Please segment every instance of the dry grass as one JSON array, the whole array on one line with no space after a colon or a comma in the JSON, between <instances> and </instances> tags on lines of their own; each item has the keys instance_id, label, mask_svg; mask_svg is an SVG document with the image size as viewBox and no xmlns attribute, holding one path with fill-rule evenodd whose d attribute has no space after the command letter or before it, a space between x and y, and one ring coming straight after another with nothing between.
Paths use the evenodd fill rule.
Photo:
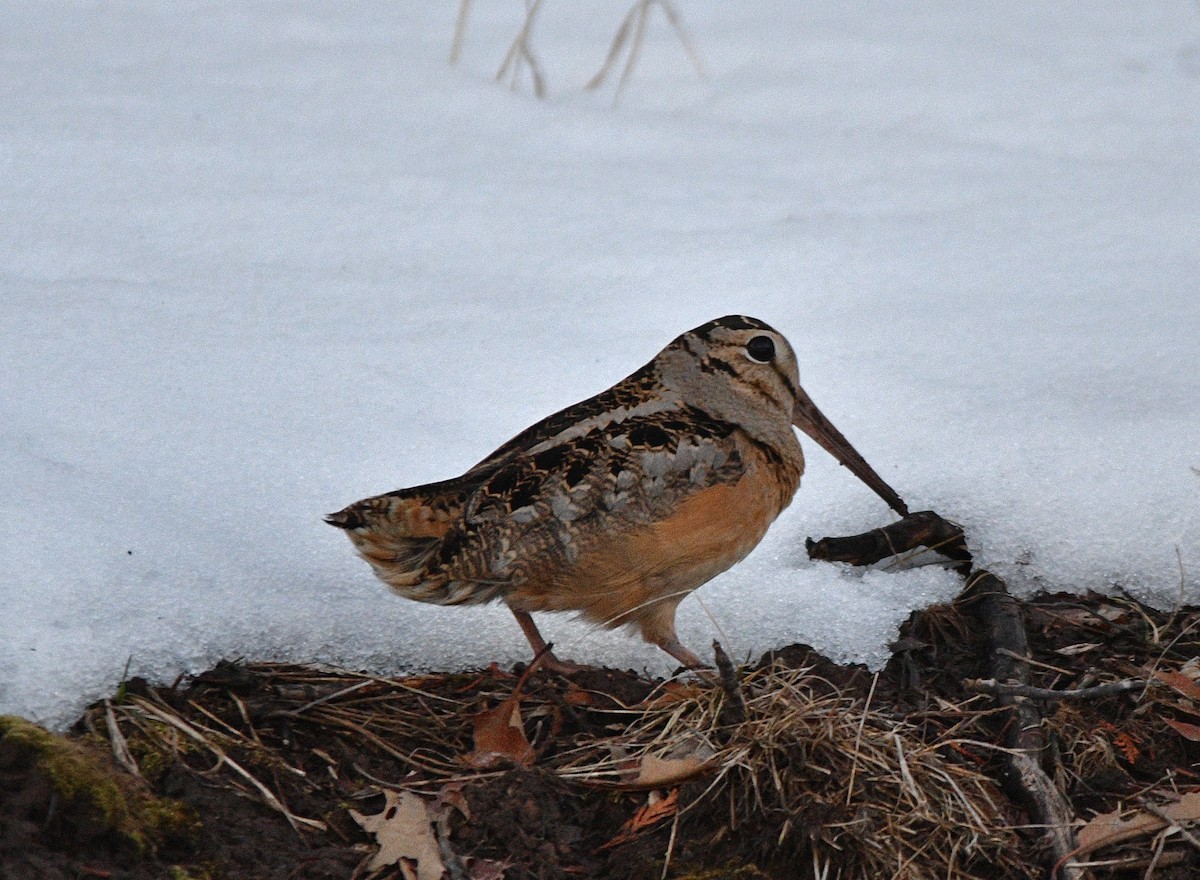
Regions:
<instances>
[{"instance_id":1,"label":"dry grass","mask_svg":"<svg viewBox=\"0 0 1200 880\"><path fill-rule=\"evenodd\" d=\"M659 699L610 740L589 743L589 757L567 763L558 772L583 783L621 785L631 761L685 762L690 755L705 760L700 790L681 808L680 817L712 828L712 842L741 836L748 842L747 857L800 865L800 877L810 867L814 877L926 878L1027 875L1019 859L1022 845L1010 823L1009 805L992 780L960 755L956 747L981 748L978 742L952 738L926 743L912 724L874 711L862 700L845 697L807 670L774 665L750 673L743 682L746 719L734 725L722 724L723 693L708 687L678 699ZM963 720L978 721L979 713L963 710Z\"/></svg>"},{"instance_id":2,"label":"dry grass","mask_svg":"<svg viewBox=\"0 0 1200 880\"><path fill-rule=\"evenodd\" d=\"M227 702L166 700L151 689L109 709L135 755L192 756L192 766L210 764L209 775L281 814L301 834L325 828L327 817L305 815L291 805L296 789L328 787L331 776L353 776L358 798L395 788L433 795L451 785L471 785L507 773L505 768L477 770L467 760L473 749L473 721L484 709L515 698L540 769L555 775L587 797L590 790L677 792L663 857L667 861L680 833L761 865L799 864L795 877L959 878L1028 875L1008 804L982 769L963 754L980 751L981 744L953 736L929 743L910 722L889 717L860 700L845 696L810 671L776 664L748 673L742 682L746 718L732 725L722 715L727 695L713 685L675 681L645 686L637 701L623 704L603 687L592 690L536 675L524 686L507 673L393 679L284 666L239 667L239 674L268 684L269 699L226 691ZM360 757L348 767L340 758L339 741L352 743ZM960 728L973 727L982 713L954 709Z\"/></svg>"},{"instance_id":3,"label":"dry grass","mask_svg":"<svg viewBox=\"0 0 1200 880\"><path fill-rule=\"evenodd\" d=\"M680 871L730 861L753 868L749 876L816 878L965 878L1042 876L1025 815L999 790L1003 712L987 694L967 694L962 683L980 671L971 659L978 650L958 611L950 607L924 612L908 630L896 662L880 677L835 667L806 652L789 652L717 685L688 678L655 682L630 673L588 669L569 680L535 671L519 677L503 670L391 678L286 665L223 665L181 687L160 690L133 682L124 697L93 706L84 724L110 741L120 763L155 784L167 768L183 765L206 786L227 788L278 813L304 841L363 839L346 821L347 805L368 814L384 790L412 792L436 805L452 790L496 813L512 806L491 832L474 823L448 828L448 847L502 862L523 802L551 803L549 813L584 833L559 860L575 859L559 875L527 860L536 847L514 852L504 877L691 876ZM1042 698L1048 767L1088 836L1077 853L1095 876L1135 872L1144 877L1182 878L1197 861L1200 748L1200 610L1183 608L1161 613L1119 597L1046 597L1026 608L1036 694L1092 688L1090 699ZM1145 687L1097 688L1138 678Z\"/></svg>"},{"instance_id":4,"label":"dry grass","mask_svg":"<svg viewBox=\"0 0 1200 880\"><path fill-rule=\"evenodd\" d=\"M703 62L684 25L681 16L671 0L636 0L617 28L602 65L584 88L591 92L602 87L616 68L622 67L612 96L615 105L633 73L640 58L652 10L657 6L676 35L698 76L703 79L706 75ZM534 25L543 5L543 0L525 0L525 14L520 28L514 38L495 76L496 82L507 82L510 90L517 91L522 78L522 72L527 69L535 96L543 100L547 95L546 78L534 49L532 37ZM449 61L455 65L461 56L473 0L460 0Z\"/></svg>"}]
</instances>

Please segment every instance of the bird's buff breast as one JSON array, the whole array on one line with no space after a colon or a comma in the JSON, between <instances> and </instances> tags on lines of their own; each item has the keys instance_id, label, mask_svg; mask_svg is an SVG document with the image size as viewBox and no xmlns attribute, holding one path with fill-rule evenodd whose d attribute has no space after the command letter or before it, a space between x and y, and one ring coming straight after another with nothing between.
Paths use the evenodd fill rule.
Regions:
<instances>
[{"instance_id":1,"label":"bird's buff breast","mask_svg":"<svg viewBox=\"0 0 1200 880\"><path fill-rule=\"evenodd\" d=\"M744 558L760 541L773 521L790 501L796 487L782 482L771 467L750 467L738 482L711 486L680 503L670 517L621 534L598 536L581 549L575 564L547 579L533 578L507 595L506 602L517 611L576 611L587 620L609 628L637 622L660 611L663 603L678 604L687 594Z\"/></svg>"}]
</instances>

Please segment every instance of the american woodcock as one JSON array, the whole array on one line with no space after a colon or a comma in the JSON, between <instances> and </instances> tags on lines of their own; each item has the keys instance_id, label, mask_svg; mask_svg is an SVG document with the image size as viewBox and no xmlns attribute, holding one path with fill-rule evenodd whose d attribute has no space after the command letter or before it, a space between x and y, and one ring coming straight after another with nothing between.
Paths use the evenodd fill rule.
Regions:
<instances>
[{"instance_id":1,"label":"american woodcock","mask_svg":"<svg viewBox=\"0 0 1200 880\"><path fill-rule=\"evenodd\" d=\"M686 595L749 554L794 495L804 469L804 457L792 425L801 428L904 516L907 506L823 415L800 386L796 356L786 339L766 323L746 316L725 316L680 335L643 367L602 393L566 408L532 425L459 477L362 499L325 519L343 530L380 578L404 598L444 605L506 602L536 652L547 647L529 613L543 611L573 611L589 621L609 628L628 625L688 667L703 665L676 637L675 610Z\"/></svg>"}]
</instances>

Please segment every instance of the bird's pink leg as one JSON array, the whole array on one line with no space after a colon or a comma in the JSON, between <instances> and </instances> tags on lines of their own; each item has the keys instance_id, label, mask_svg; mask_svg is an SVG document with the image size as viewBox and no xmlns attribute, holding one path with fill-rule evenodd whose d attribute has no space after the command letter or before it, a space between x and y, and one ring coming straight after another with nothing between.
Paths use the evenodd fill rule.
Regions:
<instances>
[{"instance_id":1,"label":"bird's pink leg","mask_svg":"<svg viewBox=\"0 0 1200 880\"><path fill-rule=\"evenodd\" d=\"M567 661L563 661L556 657L552 651L547 651L547 644L529 613L510 609L534 651L535 655L544 654L542 661L543 667L550 671L565 675L581 671L585 667Z\"/></svg>"},{"instance_id":2,"label":"bird's pink leg","mask_svg":"<svg viewBox=\"0 0 1200 880\"><path fill-rule=\"evenodd\" d=\"M677 660L687 669L694 670L703 668L707 666L698 656L685 646L675 637L659 644L660 648Z\"/></svg>"},{"instance_id":3,"label":"bird's pink leg","mask_svg":"<svg viewBox=\"0 0 1200 880\"><path fill-rule=\"evenodd\" d=\"M676 633L674 620L677 607L683 596L664 599L645 610L638 622L645 640L656 645L682 664L686 669L699 671L702 677L708 677L703 671L707 666L698 656L680 642Z\"/></svg>"}]
</instances>

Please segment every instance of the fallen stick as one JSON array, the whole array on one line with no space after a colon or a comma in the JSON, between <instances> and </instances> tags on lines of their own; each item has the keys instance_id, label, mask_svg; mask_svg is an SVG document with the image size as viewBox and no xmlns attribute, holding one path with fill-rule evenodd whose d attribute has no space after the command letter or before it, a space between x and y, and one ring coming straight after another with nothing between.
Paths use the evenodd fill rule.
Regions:
<instances>
[{"instance_id":1,"label":"fallen stick","mask_svg":"<svg viewBox=\"0 0 1200 880\"><path fill-rule=\"evenodd\" d=\"M1030 696L1083 699L1080 695L1061 697L1062 693L1029 687L1030 656L1021 603L1008 593L1005 583L987 570L971 571L972 561L962 530L930 510L907 515L900 521L860 535L805 541L810 559L865 565L924 546L958 563L954 568L967 579L957 605L969 610L988 639L991 680L975 684L990 686L999 706L1009 711L1005 734L1008 789L1027 806L1033 825L1042 827L1053 876L1060 874L1068 880L1081 880L1088 876L1087 868L1077 862L1072 807L1041 764L1048 752L1040 711ZM1136 686L1122 684L1122 692Z\"/></svg>"},{"instance_id":2,"label":"fallen stick","mask_svg":"<svg viewBox=\"0 0 1200 880\"><path fill-rule=\"evenodd\" d=\"M808 538L806 545L809 557L815 560L845 562L855 565L870 565L883 559L922 547L930 549L958 563L955 569L965 576L969 574L972 558L967 548L961 528L945 520L933 511L923 511L910 514L890 525L858 535L843 537L826 537L816 541Z\"/></svg>"},{"instance_id":3,"label":"fallen stick","mask_svg":"<svg viewBox=\"0 0 1200 880\"><path fill-rule=\"evenodd\" d=\"M1138 799L1142 809L1159 819L1167 823L1167 828L1177 830L1184 839L1196 850L1200 852L1200 840L1185 827L1186 822L1173 817L1156 805L1151 803L1144 797Z\"/></svg>"},{"instance_id":4,"label":"fallen stick","mask_svg":"<svg viewBox=\"0 0 1200 880\"><path fill-rule=\"evenodd\" d=\"M1010 711L1004 739L1009 750L1006 760L1010 774L1009 785L1027 805L1033 824L1044 828L1044 838L1054 863L1069 880L1086 877L1086 869L1078 864L1074 856L1077 846L1072 826L1074 817L1070 804L1040 763L1048 749L1040 712L1033 701L1017 694L997 693L996 702ZM1029 649L1020 602L1008 593L1005 582L984 569L969 576L959 602L970 610L987 636L992 677L997 681L1028 688L1029 672Z\"/></svg>"},{"instance_id":5,"label":"fallen stick","mask_svg":"<svg viewBox=\"0 0 1200 880\"><path fill-rule=\"evenodd\" d=\"M1099 699L1145 688L1148 682L1142 680L1130 679L1078 689L1066 689L1060 690L998 681L994 679L968 679L963 681L964 688L971 691L996 695L1011 696L1050 701Z\"/></svg>"},{"instance_id":6,"label":"fallen stick","mask_svg":"<svg viewBox=\"0 0 1200 880\"><path fill-rule=\"evenodd\" d=\"M721 686L727 698L721 712L721 717L723 724L736 725L746 721L746 704L732 662L718 641L714 640L713 644L714 656Z\"/></svg>"}]
</instances>

